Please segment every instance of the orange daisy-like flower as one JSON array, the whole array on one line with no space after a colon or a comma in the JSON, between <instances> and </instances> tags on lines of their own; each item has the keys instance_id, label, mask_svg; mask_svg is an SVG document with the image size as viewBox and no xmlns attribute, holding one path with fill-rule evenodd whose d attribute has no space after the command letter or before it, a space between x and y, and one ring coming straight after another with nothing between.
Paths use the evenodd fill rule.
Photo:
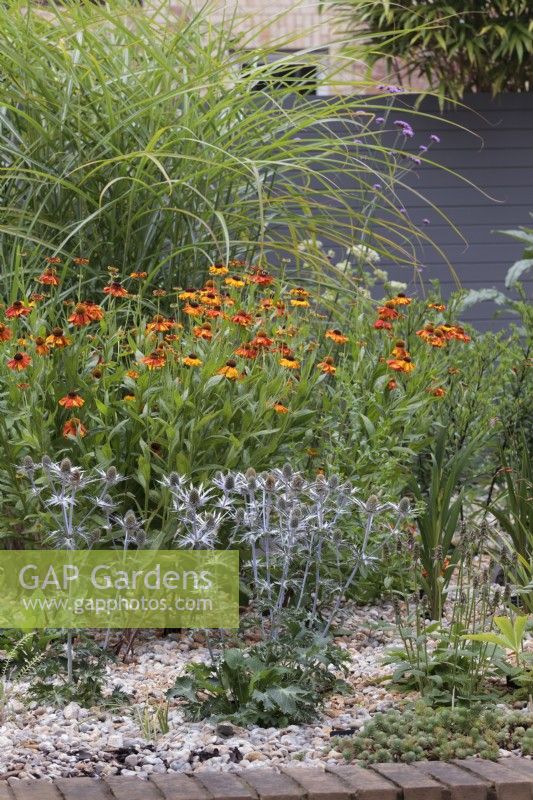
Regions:
<instances>
[{"instance_id":1,"label":"orange daisy-like flower","mask_svg":"<svg viewBox=\"0 0 533 800\"><path fill-rule=\"evenodd\" d=\"M75 257L72 262L78 266L85 266L89 264L89 259L85 257Z\"/></svg>"},{"instance_id":2,"label":"orange daisy-like flower","mask_svg":"<svg viewBox=\"0 0 533 800\"><path fill-rule=\"evenodd\" d=\"M349 341L349 337L345 335L338 329L330 329L332 330L327 330L325 334L325 338L332 340L335 344L344 344Z\"/></svg>"},{"instance_id":3,"label":"orange daisy-like flower","mask_svg":"<svg viewBox=\"0 0 533 800\"><path fill-rule=\"evenodd\" d=\"M425 339L431 346L439 348L443 348L447 346L447 341L448 337L444 333L443 331L438 328L434 330L432 337L431 336Z\"/></svg>"},{"instance_id":4,"label":"orange daisy-like flower","mask_svg":"<svg viewBox=\"0 0 533 800\"><path fill-rule=\"evenodd\" d=\"M83 424L79 418L73 417L64 424L62 434L64 438L74 438L78 437L82 438L86 436L87 432L87 428Z\"/></svg>"},{"instance_id":5,"label":"orange daisy-like flower","mask_svg":"<svg viewBox=\"0 0 533 800\"><path fill-rule=\"evenodd\" d=\"M286 307L284 303L280 301L276 303L276 315L277 317L281 317L286 316Z\"/></svg>"},{"instance_id":6,"label":"orange daisy-like flower","mask_svg":"<svg viewBox=\"0 0 533 800\"><path fill-rule=\"evenodd\" d=\"M151 354L142 358L141 361L150 370L160 369L164 367L166 363L166 359L165 354L158 350L154 350Z\"/></svg>"},{"instance_id":7,"label":"orange daisy-like flower","mask_svg":"<svg viewBox=\"0 0 533 800\"><path fill-rule=\"evenodd\" d=\"M220 306L214 306L212 307L208 307L203 311L204 317L215 318L226 317Z\"/></svg>"},{"instance_id":8,"label":"orange daisy-like flower","mask_svg":"<svg viewBox=\"0 0 533 800\"><path fill-rule=\"evenodd\" d=\"M148 273L144 271L135 271L131 273L130 274L129 278L136 280L143 280L148 277Z\"/></svg>"},{"instance_id":9,"label":"orange daisy-like flower","mask_svg":"<svg viewBox=\"0 0 533 800\"><path fill-rule=\"evenodd\" d=\"M273 410L281 414L285 414L289 413L289 408L280 402L278 400L277 402L273 404Z\"/></svg>"},{"instance_id":10,"label":"orange daisy-like flower","mask_svg":"<svg viewBox=\"0 0 533 800\"><path fill-rule=\"evenodd\" d=\"M200 316L202 312L200 305L197 301L191 300L187 302L183 308L184 313L190 316Z\"/></svg>"},{"instance_id":11,"label":"orange daisy-like flower","mask_svg":"<svg viewBox=\"0 0 533 800\"><path fill-rule=\"evenodd\" d=\"M204 340L209 341L213 338L213 334L211 324L206 322L200 326L195 326L193 329L193 333L195 337Z\"/></svg>"},{"instance_id":12,"label":"orange daisy-like flower","mask_svg":"<svg viewBox=\"0 0 533 800\"><path fill-rule=\"evenodd\" d=\"M392 379L387 382L386 387L387 391L392 391L398 388L398 386L397 382L393 379Z\"/></svg>"},{"instance_id":13,"label":"orange daisy-like flower","mask_svg":"<svg viewBox=\"0 0 533 800\"><path fill-rule=\"evenodd\" d=\"M389 301L382 306L378 307L378 315L381 320L391 320L400 318L400 313L396 310L392 301Z\"/></svg>"},{"instance_id":14,"label":"orange daisy-like flower","mask_svg":"<svg viewBox=\"0 0 533 800\"><path fill-rule=\"evenodd\" d=\"M0 324L0 342L8 341L12 338L13 334L13 330L4 324Z\"/></svg>"},{"instance_id":15,"label":"orange daisy-like flower","mask_svg":"<svg viewBox=\"0 0 533 800\"><path fill-rule=\"evenodd\" d=\"M408 373L414 370L415 366L410 357L406 357L401 359L388 359L386 362L389 367L394 370L400 372Z\"/></svg>"},{"instance_id":16,"label":"orange daisy-like flower","mask_svg":"<svg viewBox=\"0 0 533 800\"><path fill-rule=\"evenodd\" d=\"M238 380L243 377L237 368L235 360L228 360L224 366L218 370L216 374L221 375L230 380Z\"/></svg>"},{"instance_id":17,"label":"orange daisy-like flower","mask_svg":"<svg viewBox=\"0 0 533 800\"><path fill-rule=\"evenodd\" d=\"M376 320L372 326L376 329L392 330L392 325L389 321L381 319Z\"/></svg>"},{"instance_id":18,"label":"orange daisy-like flower","mask_svg":"<svg viewBox=\"0 0 533 800\"><path fill-rule=\"evenodd\" d=\"M165 297L167 294L166 290L161 288L157 288L152 291L152 296L157 297Z\"/></svg>"},{"instance_id":19,"label":"orange daisy-like flower","mask_svg":"<svg viewBox=\"0 0 533 800\"><path fill-rule=\"evenodd\" d=\"M182 359L182 363L186 366L191 367L200 367L203 363L202 361L196 354L192 353Z\"/></svg>"},{"instance_id":20,"label":"orange daisy-like flower","mask_svg":"<svg viewBox=\"0 0 533 800\"><path fill-rule=\"evenodd\" d=\"M231 321L236 324L246 327L250 325L253 321L252 315L248 313L243 310L241 310L231 317Z\"/></svg>"},{"instance_id":21,"label":"orange daisy-like flower","mask_svg":"<svg viewBox=\"0 0 533 800\"><path fill-rule=\"evenodd\" d=\"M241 276L235 275L226 277L224 283L227 285L236 288L241 288L245 286L245 280Z\"/></svg>"},{"instance_id":22,"label":"orange daisy-like flower","mask_svg":"<svg viewBox=\"0 0 533 800\"><path fill-rule=\"evenodd\" d=\"M457 375L461 373L461 370L457 368L453 367L449 367L448 369L448 373L451 375Z\"/></svg>"},{"instance_id":23,"label":"orange daisy-like flower","mask_svg":"<svg viewBox=\"0 0 533 800\"><path fill-rule=\"evenodd\" d=\"M407 297L404 293L398 293L395 297L387 301L391 303L395 306L410 305L412 301L411 298Z\"/></svg>"},{"instance_id":24,"label":"orange daisy-like flower","mask_svg":"<svg viewBox=\"0 0 533 800\"><path fill-rule=\"evenodd\" d=\"M75 307L74 311L68 318L68 322L69 322L77 327L81 327L85 326L89 324L93 321L90 315L89 316L87 305L84 303L78 303Z\"/></svg>"},{"instance_id":25,"label":"orange daisy-like flower","mask_svg":"<svg viewBox=\"0 0 533 800\"><path fill-rule=\"evenodd\" d=\"M229 271L228 267L223 264L219 263L213 263L209 268L209 273L213 275L221 276L228 275Z\"/></svg>"},{"instance_id":26,"label":"orange daisy-like flower","mask_svg":"<svg viewBox=\"0 0 533 800\"><path fill-rule=\"evenodd\" d=\"M300 366L300 364L293 355L286 354L282 357L279 362L280 365L288 369L298 369Z\"/></svg>"},{"instance_id":27,"label":"orange daisy-like flower","mask_svg":"<svg viewBox=\"0 0 533 800\"><path fill-rule=\"evenodd\" d=\"M61 283L57 275L57 271L51 267L45 270L38 276L36 280L40 283L44 285L58 286Z\"/></svg>"},{"instance_id":28,"label":"orange daisy-like flower","mask_svg":"<svg viewBox=\"0 0 533 800\"><path fill-rule=\"evenodd\" d=\"M273 299L271 298L263 298L260 302L260 307L265 310L270 310L274 308L275 307L275 303Z\"/></svg>"},{"instance_id":29,"label":"orange daisy-like flower","mask_svg":"<svg viewBox=\"0 0 533 800\"><path fill-rule=\"evenodd\" d=\"M405 348L405 342L402 340L397 340L394 347L392 351L392 356L395 358L402 359L409 355L409 352Z\"/></svg>"},{"instance_id":30,"label":"orange daisy-like flower","mask_svg":"<svg viewBox=\"0 0 533 800\"><path fill-rule=\"evenodd\" d=\"M122 397L122 401L125 402L133 402L136 400L135 395L131 394L126 394Z\"/></svg>"},{"instance_id":31,"label":"orange daisy-like flower","mask_svg":"<svg viewBox=\"0 0 533 800\"><path fill-rule=\"evenodd\" d=\"M45 341L46 345L57 348L62 348L67 346L71 343L71 339L64 335L62 328L55 327L47 337Z\"/></svg>"},{"instance_id":32,"label":"orange daisy-like flower","mask_svg":"<svg viewBox=\"0 0 533 800\"><path fill-rule=\"evenodd\" d=\"M128 297L129 293L127 289L123 287L118 281L113 281L105 287L103 291L105 295L106 294L116 298L121 298Z\"/></svg>"},{"instance_id":33,"label":"orange daisy-like flower","mask_svg":"<svg viewBox=\"0 0 533 800\"><path fill-rule=\"evenodd\" d=\"M444 326L439 326L445 334L449 339L453 339L467 343L471 341L471 337L467 335L462 327L458 326L446 326L442 325Z\"/></svg>"},{"instance_id":34,"label":"orange daisy-like flower","mask_svg":"<svg viewBox=\"0 0 533 800\"><path fill-rule=\"evenodd\" d=\"M85 400L75 391L70 391L63 397L58 401L59 405L65 408L81 408L85 404Z\"/></svg>"},{"instance_id":35,"label":"orange daisy-like flower","mask_svg":"<svg viewBox=\"0 0 533 800\"><path fill-rule=\"evenodd\" d=\"M158 314L154 316L151 322L146 325L146 333L159 332L168 332L174 328L174 322L168 319L163 316Z\"/></svg>"},{"instance_id":36,"label":"orange daisy-like flower","mask_svg":"<svg viewBox=\"0 0 533 800\"><path fill-rule=\"evenodd\" d=\"M334 359L330 356L326 356L323 361L317 364L317 368L324 372L324 373L334 375L336 372L336 366L334 366Z\"/></svg>"},{"instance_id":37,"label":"orange daisy-like flower","mask_svg":"<svg viewBox=\"0 0 533 800\"><path fill-rule=\"evenodd\" d=\"M6 313L6 317L11 318L16 318L30 315L32 309L21 301L18 300L13 302L11 306L7 308Z\"/></svg>"},{"instance_id":38,"label":"orange daisy-like flower","mask_svg":"<svg viewBox=\"0 0 533 800\"><path fill-rule=\"evenodd\" d=\"M32 361L29 355L25 353L17 352L13 357L13 358L7 361L7 367L15 371L21 371L31 365Z\"/></svg>"},{"instance_id":39,"label":"orange daisy-like flower","mask_svg":"<svg viewBox=\"0 0 533 800\"><path fill-rule=\"evenodd\" d=\"M249 281L255 284L265 286L271 285L274 281L274 277L266 271L261 269L257 269L253 275L249 276Z\"/></svg>"},{"instance_id":40,"label":"orange daisy-like flower","mask_svg":"<svg viewBox=\"0 0 533 800\"><path fill-rule=\"evenodd\" d=\"M432 395L439 398L443 397L446 395L446 391L444 388L440 387L429 387L426 391Z\"/></svg>"},{"instance_id":41,"label":"orange daisy-like flower","mask_svg":"<svg viewBox=\"0 0 533 800\"><path fill-rule=\"evenodd\" d=\"M306 299L310 296L310 292L306 290L302 287L296 287L290 290L290 295L294 297L298 297L302 299Z\"/></svg>"},{"instance_id":42,"label":"orange daisy-like flower","mask_svg":"<svg viewBox=\"0 0 533 800\"><path fill-rule=\"evenodd\" d=\"M34 304L42 301L47 298L48 295L44 294L45 293L32 292L29 297L30 303Z\"/></svg>"},{"instance_id":43,"label":"orange daisy-like flower","mask_svg":"<svg viewBox=\"0 0 533 800\"><path fill-rule=\"evenodd\" d=\"M259 331L250 343L251 346L259 348L270 348L275 341L267 335L265 331Z\"/></svg>"},{"instance_id":44,"label":"orange daisy-like flower","mask_svg":"<svg viewBox=\"0 0 533 800\"><path fill-rule=\"evenodd\" d=\"M99 305L90 301L86 301L87 312L92 321L96 322L101 320L105 317L105 312L103 308Z\"/></svg>"},{"instance_id":45,"label":"orange daisy-like flower","mask_svg":"<svg viewBox=\"0 0 533 800\"><path fill-rule=\"evenodd\" d=\"M128 378L129 378L133 380L137 380L139 377L139 372L135 370L129 370L125 373Z\"/></svg>"},{"instance_id":46,"label":"orange daisy-like flower","mask_svg":"<svg viewBox=\"0 0 533 800\"><path fill-rule=\"evenodd\" d=\"M310 307L310 304L308 300L304 299L296 298L294 298L290 300L290 302L291 306L296 307L306 307L304 308Z\"/></svg>"},{"instance_id":47,"label":"orange daisy-like flower","mask_svg":"<svg viewBox=\"0 0 533 800\"><path fill-rule=\"evenodd\" d=\"M291 356L293 355L293 351L285 342L281 342L276 349L282 356Z\"/></svg>"},{"instance_id":48,"label":"orange daisy-like flower","mask_svg":"<svg viewBox=\"0 0 533 800\"><path fill-rule=\"evenodd\" d=\"M46 343L46 339L42 337L35 337L35 350L38 355L47 356L50 352L50 348Z\"/></svg>"},{"instance_id":49,"label":"orange daisy-like flower","mask_svg":"<svg viewBox=\"0 0 533 800\"><path fill-rule=\"evenodd\" d=\"M193 288L186 288L178 293L178 299L183 300L192 300L196 299L198 292Z\"/></svg>"},{"instance_id":50,"label":"orange daisy-like flower","mask_svg":"<svg viewBox=\"0 0 533 800\"><path fill-rule=\"evenodd\" d=\"M220 306L221 299L217 293L213 291L207 292L200 292L200 303L205 305L216 306Z\"/></svg>"},{"instance_id":51,"label":"orange daisy-like flower","mask_svg":"<svg viewBox=\"0 0 533 800\"><path fill-rule=\"evenodd\" d=\"M446 305L439 303L428 303L427 307L438 311L441 312L446 310Z\"/></svg>"},{"instance_id":52,"label":"orange daisy-like flower","mask_svg":"<svg viewBox=\"0 0 533 800\"><path fill-rule=\"evenodd\" d=\"M294 337L298 332L298 328L295 326L282 327L277 328L275 332L277 336L289 337L290 338Z\"/></svg>"},{"instance_id":53,"label":"orange daisy-like flower","mask_svg":"<svg viewBox=\"0 0 533 800\"><path fill-rule=\"evenodd\" d=\"M244 344L239 347L235 350L235 354L242 357L247 358L252 360L257 358L259 352L257 348L253 347L251 343L247 344L249 345Z\"/></svg>"}]
</instances>

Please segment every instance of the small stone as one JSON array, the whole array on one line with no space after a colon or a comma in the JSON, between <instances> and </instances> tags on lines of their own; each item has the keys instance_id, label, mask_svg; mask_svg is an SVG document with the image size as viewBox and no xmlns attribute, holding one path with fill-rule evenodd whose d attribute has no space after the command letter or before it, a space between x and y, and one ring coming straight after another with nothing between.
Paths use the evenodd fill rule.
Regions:
<instances>
[{"instance_id":1,"label":"small stone","mask_svg":"<svg viewBox=\"0 0 533 800\"><path fill-rule=\"evenodd\" d=\"M111 734L108 738L107 744L110 749L121 749L123 746L123 736L119 733L114 733L116 734Z\"/></svg>"},{"instance_id":2,"label":"small stone","mask_svg":"<svg viewBox=\"0 0 533 800\"><path fill-rule=\"evenodd\" d=\"M139 761L138 755L134 754L130 754L125 758L124 763L126 767L131 768L135 767L138 765L138 761Z\"/></svg>"},{"instance_id":3,"label":"small stone","mask_svg":"<svg viewBox=\"0 0 533 800\"><path fill-rule=\"evenodd\" d=\"M220 722L216 727L216 733L223 737L228 738L234 735L235 730L232 724L226 721L227 722Z\"/></svg>"},{"instance_id":4,"label":"small stone","mask_svg":"<svg viewBox=\"0 0 533 800\"><path fill-rule=\"evenodd\" d=\"M81 710L81 708L79 704L75 702L70 702L63 710L63 715L65 719L70 720L74 720L78 718Z\"/></svg>"}]
</instances>

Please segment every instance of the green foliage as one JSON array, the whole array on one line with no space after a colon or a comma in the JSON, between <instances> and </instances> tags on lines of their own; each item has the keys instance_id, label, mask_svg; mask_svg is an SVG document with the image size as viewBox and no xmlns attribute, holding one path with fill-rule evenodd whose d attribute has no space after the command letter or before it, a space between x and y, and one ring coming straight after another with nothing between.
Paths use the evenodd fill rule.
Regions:
<instances>
[{"instance_id":1,"label":"green foliage","mask_svg":"<svg viewBox=\"0 0 533 800\"><path fill-rule=\"evenodd\" d=\"M212 717L232 719L239 724L283 727L290 724L309 722L315 718L327 694L343 690L343 684L328 668L333 664L337 670L345 667L346 653L323 639L315 639L303 629L298 636L260 644L249 649L225 649L215 665L189 664L186 676L177 678L175 685L168 693L168 697L184 699L185 712L189 718L196 720Z\"/></svg>"},{"instance_id":2,"label":"green foliage","mask_svg":"<svg viewBox=\"0 0 533 800\"><path fill-rule=\"evenodd\" d=\"M476 756L492 760L498 760L500 747L511 750L521 748L524 755L531 753L531 734L533 722L533 714L520 712L506 712L499 708L475 706L453 709L434 709L422 702L415 706L376 715L365 726L363 731L351 739L340 740L335 746L343 752L345 759L364 766L380 762L398 762L409 763L428 760L448 761Z\"/></svg>"},{"instance_id":3,"label":"green foliage","mask_svg":"<svg viewBox=\"0 0 533 800\"><path fill-rule=\"evenodd\" d=\"M339 17L343 28L343 41L365 39L374 46L369 58L371 65L384 57L390 69L393 69L399 82L412 76L425 78L431 87L443 96L458 98L466 91L484 92L525 91L530 88L533 77L533 28L528 0L439 0L430 4L414 0L375 2L371 0L324 0L323 4Z\"/></svg>"},{"instance_id":4,"label":"green foliage","mask_svg":"<svg viewBox=\"0 0 533 800\"><path fill-rule=\"evenodd\" d=\"M367 98L338 97L325 103L294 92L294 84L276 80L276 72L317 65L316 53L286 52L274 62L271 55L293 50L291 36L254 49L249 42L263 40L261 27L252 19L243 31L229 14L223 23L212 25L208 4L199 11L186 3L183 13L173 16L165 1L138 7L127 0L99 4L69 0L43 8L17 0L0 6L1 47L0 126L2 217L0 251L1 279L8 283L16 272L20 245L27 263L38 263L42 256L69 252L158 276L166 289L206 276L206 257L227 262L231 257L260 258L266 247L302 262L295 243L323 235L340 247L349 245L368 229L368 216L353 208L354 195L366 203L380 163L386 172L394 158L369 125L370 116L355 118L354 107L359 103L368 112ZM380 237L375 246L404 263L413 261L407 234L412 225L390 202L374 205L371 216L389 226L391 214L401 239ZM362 160L355 143L355 131L371 146L370 167L361 169ZM311 255L307 261L320 272L329 262ZM348 189L337 186L340 161ZM342 130L326 133L332 122L342 118ZM339 80L327 70L318 83ZM323 200L325 194L336 201L328 207Z\"/></svg>"},{"instance_id":5,"label":"green foliage","mask_svg":"<svg viewBox=\"0 0 533 800\"><path fill-rule=\"evenodd\" d=\"M70 666L67 649L63 637L52 639L47 647L43 658L38 661L32 671L32 682L28 692L29 698L43 704L63 706L73 701L88 707L100 704L108 704L127 703L129 699L125 694L117 690L107 697L102 694L105 677L105 666L113 656L84 632L77 632L73 648L73 657ZM73 671L70 679L68 674L70 667Z\"/></svg>"}]
</instances>

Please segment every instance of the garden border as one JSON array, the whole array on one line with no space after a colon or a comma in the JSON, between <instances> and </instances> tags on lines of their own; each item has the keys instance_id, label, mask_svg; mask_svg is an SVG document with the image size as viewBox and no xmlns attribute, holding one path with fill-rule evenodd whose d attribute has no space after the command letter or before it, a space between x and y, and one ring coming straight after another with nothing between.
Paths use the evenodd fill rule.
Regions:
<instances>
[{"instance_id":1,"label":"garden border","mask_svg":"<svg viewBox=\"0 0 533 800\"><path fill-rule=\"evenodd\" d=\"M457 760L452 763L422 762L411 765L398 763L376 764L369 768L347 765L322 768L289 766L278 770L263 767L233 772L220 772L208 769L192 774L178 773L152 774L148 782L135 777L112 776L103 779L81 778L58 779L53 782L38 780L20 780L12 777L0 782L0 800L533 800L533 761L519 758L506 758L496 763L480 759Z\"/></svg>"}]
</instances>

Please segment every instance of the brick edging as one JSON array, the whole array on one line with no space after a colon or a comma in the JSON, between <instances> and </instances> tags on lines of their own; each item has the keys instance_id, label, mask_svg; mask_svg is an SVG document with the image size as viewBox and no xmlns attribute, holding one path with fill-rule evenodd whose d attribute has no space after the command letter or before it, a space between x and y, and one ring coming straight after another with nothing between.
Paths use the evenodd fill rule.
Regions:
<instances>
[{"instance_id":1,"label":"brick edging","mask_svg":"<svg viewBox=\"0 0 533 800\"><path fill-rule=\"evenodd\" d=\"M67 778L48 782L40 780L20 780L10 776L0 782L0 800L533 800L533 760L508 758L495 762L478 759L457 760L449 764L441 762L422 762L415 764L377 764L365 769L349 765L322 768L288 765L278 770L265 767L251 768L234 772L223 772L206 769L193 774L178 773L152 774L148 782L134 777L113 776L105 779Z\"/></svg>"}]
</instances>

